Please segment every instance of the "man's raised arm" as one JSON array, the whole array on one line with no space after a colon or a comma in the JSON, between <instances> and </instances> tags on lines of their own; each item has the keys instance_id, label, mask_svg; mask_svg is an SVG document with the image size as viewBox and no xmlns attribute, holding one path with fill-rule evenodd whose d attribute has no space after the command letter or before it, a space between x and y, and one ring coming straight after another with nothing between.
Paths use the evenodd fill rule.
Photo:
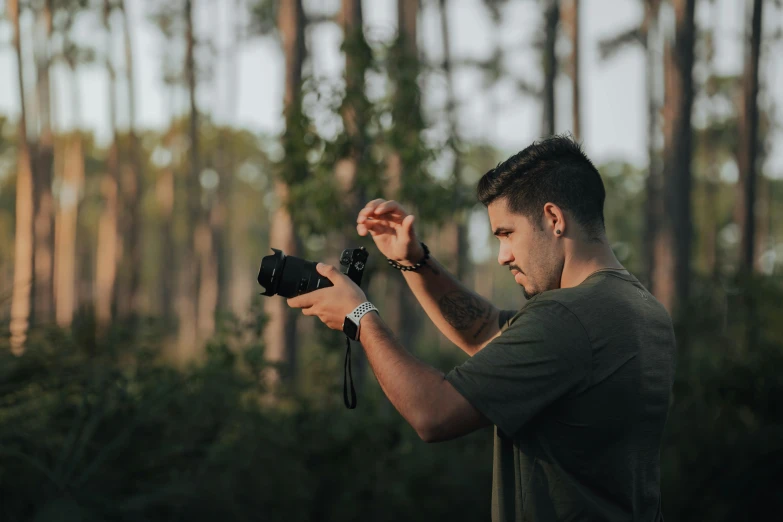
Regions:
<instances>
[{"instance_id":1,"label":"man's raised arm","mask_svg":"<svg viewBox=\"0 0 783 522\"><path fill-rule=\"evenodd\" d=\"M436 260L431 255L425 265L416 271L403 271L404 278L426 313L441 332L449 339L471 356L485 346L488 342L499 334L502 326L514 312L502 311L497 308L485 298L468 289L461 283ZM422 249L421 256L417 260L425 256Z\"/></svg>"},{"instance_id":2,"label":"man's raised arm","mask_svg":"<svg viewBox=\"0 0 783 522\"><path fill-rule=\"evenodd\" d=\"M492 339L500 333L500 327L516 312L499 310L487 300L464 286L438 262L431 255L425 265L415 271L403 271L404 278L422 307L439 330L450 340L471 356L481 349ZM370 234L383 255L404 265L413 265L425 256L424 252L413 231L414 216L409 214L396 202L378 199L370 202L359 214L357 221L357 229L360 235Z\"/></svg>"}]
</instances>

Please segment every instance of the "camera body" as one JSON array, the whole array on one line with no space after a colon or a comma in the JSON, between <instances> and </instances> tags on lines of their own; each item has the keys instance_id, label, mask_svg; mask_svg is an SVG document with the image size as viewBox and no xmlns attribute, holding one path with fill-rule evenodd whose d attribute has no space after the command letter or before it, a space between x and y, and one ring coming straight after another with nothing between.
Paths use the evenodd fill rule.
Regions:
<instances>
[{"instance_id":1,"label":"camera body","mask_svg":"<svg viewBox=\"0 0 783 522\"><path fill-rule=\"evenodd\" d=\"M316 267L317 263L293 256L287 256L280 250L272 248L273 254L263 257L257 280L265 290L261 295L270 296L279 295L289 298L333 285L328 279L318 273ZM340 256L341 271L358 285L360 285L369 254L364 247L345 249Z\"/></svg>"}]
</instances>

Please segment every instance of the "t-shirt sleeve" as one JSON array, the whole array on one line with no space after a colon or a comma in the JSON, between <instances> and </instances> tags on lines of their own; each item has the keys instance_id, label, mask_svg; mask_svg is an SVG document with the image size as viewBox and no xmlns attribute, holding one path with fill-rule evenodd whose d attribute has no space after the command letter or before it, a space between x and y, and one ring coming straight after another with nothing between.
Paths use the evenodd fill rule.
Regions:
<instances>
[{"instance_id":1,"label":"t-shirt sleeve","mask_svg":"<svg viewBox=\"0 0 783 522\"><path fill-rule=\"evenodd\" d=\"M590 342L580 321L563 304L553 301L531 301L513 320L507 329L464 363L447 374L446 378L458 392L508 436L513 436L532 418L546 407L586 382L591 364Z\"/></svg>"},{"instance_id":2,"label":"t-shirt sleeve","mask_svg":"<svg viewBox=\"0 0 783 522\"><path fill-rule=\"evenodd\" d=\"M498 326L501 330L507 327L509 322L519 311L517 310L500 310L499 315L498 322Z\"/></svg>"}]
</instances>

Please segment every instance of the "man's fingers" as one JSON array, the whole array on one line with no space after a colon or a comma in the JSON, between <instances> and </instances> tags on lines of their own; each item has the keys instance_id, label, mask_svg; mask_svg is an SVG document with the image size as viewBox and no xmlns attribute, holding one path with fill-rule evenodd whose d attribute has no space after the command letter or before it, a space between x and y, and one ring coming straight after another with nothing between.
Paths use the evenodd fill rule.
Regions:
<instances>
[{"instance_id":1,"label":"man's fingers","mask_svg":"<svg viewBox=\"0 0 783 522\"><path fill-rule=\"evenodd\" d=\"M312 305L312 301L311 296L304 294L299 296L287 299L287 303L290 307L295 308L308 308Z\"/></svg>"},{"instance_id":2,"label":"man's fingers","mask_svg":"<svg viewBox=\"0 0 783 522\"><path fill-rule=\"evenodd\" d=\"M364 214L366 215L372 213L376 207L385 202L386 200L378 198L380 199L375 199L367 203L364 208L360 211L360 215Z\"/></svg>"},{"instance_id":3,"label":"man's fingers","mask_svg":"<svg viewBox=\"0 0 783 522\"><path fill-rule=\"evenodd\" d=\"M381 215L387 213L398 213L401 215L408 213L401 207L399 203L393 200L389 200L376 206L373 212L376 215Z\"/></svg>"},{"instance_id":4,"label":"man's fingers","mask_svg":"<svg viewBox=\"0 0 783 522\"><path fill-rule=\"evenodd\" d=\"M358 213L357 218L357 222L360 222L365 219L373 215L374 211L377 206L378 205L370 206L369 205L363 209Z\"/></svg>"},{"instance_id":5,"label":"man's fingers","mask_svg":"<svg viewBox=\"0 0 783 522\"><path fill-rule=\"evenodd\" d=\"M380 234L395 233L396 228L391 221L375 221L369 220L358 225L357 229L362 236L369 232L373 236ZM363 229L365 233L361 233Z\"/></svg>"}]
</instances>

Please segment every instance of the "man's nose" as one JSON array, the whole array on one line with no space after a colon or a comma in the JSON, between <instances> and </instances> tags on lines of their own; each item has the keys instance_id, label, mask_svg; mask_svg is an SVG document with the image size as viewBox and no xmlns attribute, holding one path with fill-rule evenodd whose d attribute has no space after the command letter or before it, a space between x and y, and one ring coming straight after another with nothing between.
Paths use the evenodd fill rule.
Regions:
<instances>
[{"instance_id":1,"label":"man's nose","mask_svg":"<svg viewBox=\"0 0 783 522\"><path fill-rule=\"evenodd\" d=\"M501 246L498 256L498 263L501 265L506 265L513 261L513 256L511 252L511 249L503 246Z\"/></svg>"}]
</instances>

